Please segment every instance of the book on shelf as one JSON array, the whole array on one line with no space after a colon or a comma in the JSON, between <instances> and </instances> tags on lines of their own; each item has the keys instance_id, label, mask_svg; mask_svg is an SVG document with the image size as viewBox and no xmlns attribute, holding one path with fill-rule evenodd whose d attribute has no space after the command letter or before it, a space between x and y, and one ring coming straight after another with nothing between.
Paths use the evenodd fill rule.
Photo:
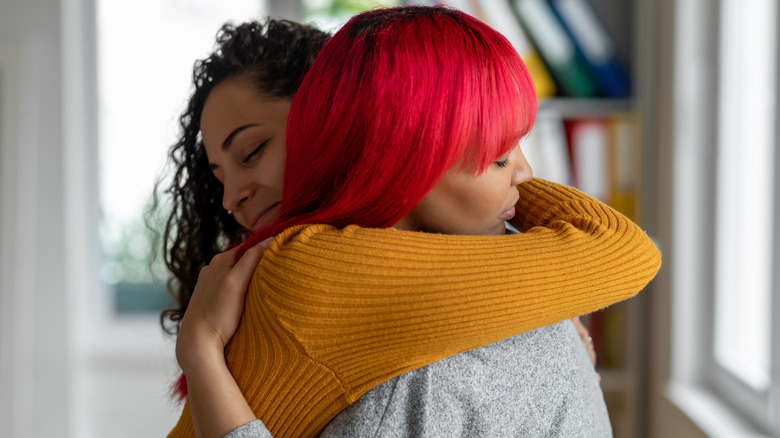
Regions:
<instances>
[{"instance_id":1,"label":"book on shelf","mask_svg":"<svg viewBox=\"0 0 780 438\"><path fill-rule=\"evenodd\" d=\"M453 7L469 14L490 26L503 35L513 46L521 57L531 76L538 98L542 99L552 97L556 94L556 86L544 63L523 29L515 18L510 6L507 0L447 0L449 1L426 2L414 2L420 4L438 4Z\"/></svg>"},{"instance_id":2,"label":"book on shelf","mask_svg":"<svg viewBox=\"0 0 780 438\"><path fill-rule=\"evenodd\" d=\"M604 202L608 202L610 193L610 172L608 171L609 161L606 122L601 118L578 118L564 121L564 128L566 135L571 163L572 181L577 188Z\"/></svg>"},{"instance_id":3,"label":"book on shelf","mask_svg":"<svg viewBox=\"0 0 780 438\"><path fill-rule=\"evenodd\" d=\"M575 117L565 118L552 112L540 112L532 130L522 143L522 150L532 167L535 175L541 178L573 186L609 204L631 219L636 221L641 168L639 160L640 134L637 116L630 112L618 112L602 117Z\"/></svg>"},{"instance_id":4,"label":"book on shelf","mask_svg":"<svg viewBox=\"0 0 780 438\"><path fill-rule=\"evenodd\" d=\"M522 144L523 153L533 169L535 176L547 180L567 185L572 185L571 166L567 141L561 119L555 115L539 114L533 128Z\"/></svg>"},{"instance_id":5,"label":"book on shelf","mask_svg":"<svg viewBox=\"0 0 780 438\"><path fill-rule=\"evenodd\" d=\"M625 317L626 311L625 306L625 302L617 303L598 312L601 316L602 332L601 342L602 346L602 356L601 367L605 369L621 369L624 365L626 360L625 355L626 350L625 343Z\"/></svg>"},{"instance_id":6,"label":"book on shelf","mask_svg":"<svg viewBox=\"0 0 780 438\"><path fill-rule=\"evenodd\" d=\"M597 85L591 75L586 61L577 49L571 37L547 0L509 0L512 11L540 55L556 83L561 94L573 97L594 97L598 95Z\"/></svg>"},{"instance_id":7,"label":"book on shelf","mask_svg":"<svg viewBox=\"0 0 780 438\"><path fill-rule=\"evenodd\" d=\"M529 39L524 30L516 19L507 0L480 0L471 2L472 15L491 26L507 38L520 55L526 66L533 81L537 96L541 98L553 97L556 93L556 86L551 76L534 46Z\"/></svg>"},{"instance_id":8,"label":"book on shelf","mask_svg":"<svg viewBox=\"0 0 780 438\"><path fill-rule=\"evenodd\" d=\"M596 368L604 370L617 370L622 368L625 363L625 315L624 303L617 303L609 307L592 313L581 318L581 320L588 329L593 342L594 350L596 352L597 360Z\"/></svg>"},{"instance_id":9,"label":"book on shelf","mask_svg":"<svg viewBox=\"0 0 780 438\"><path fill-rule=\"evenodd\" d=\"M551 0L549 4L573 42L577 51L585 60L602 96L613 98L625 98L631 94L631 88L628 71L615 43L588 0Z\"/></svg>"},{"instance_id":10,"label":"book on shelf","mask_svg":"<svg viewBox=\"0 0 780 438\"><path fill-rule=\"evenodd\" d=\"M640 134L640 126L636 115L628 112L613 115L605 121L607 125L608 153L610 160L609 168L611 175L609 179L611 183L610 196L608 201L610 205L633 221L637 221L639 217L639 208L641 204L638 199L641 177L641 163L639 154Z\"/></svg>"},{"instance_id":11,"label":"book on shelf","mask_svg":"<svg viewBox=\"0 0 780 438\"><path fill-rule=\"evenodd\" d=\"M417 0L404 2L408 4L445 5L459 9L487 23L505 36L511 42L523 59L531 75L540 98L547 98L558 94L571 97L596 97L625 98L631 95L630 75L615 42L588 0L456 0L434 1Z\"/></svg>"}]
</instances>

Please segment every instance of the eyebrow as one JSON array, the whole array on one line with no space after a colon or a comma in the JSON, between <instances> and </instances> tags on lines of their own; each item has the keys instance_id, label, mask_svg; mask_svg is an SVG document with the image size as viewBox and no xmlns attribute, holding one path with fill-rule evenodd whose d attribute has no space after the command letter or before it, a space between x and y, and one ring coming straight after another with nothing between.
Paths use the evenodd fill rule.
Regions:
<instances>
[{"instance_id":1,"label":"eyebrow","mask_svg":"<svg viewBox=\"0 0 780 438\"><path fill-rule=\"evenodd\" d=\"M256 126L256 124L248 124L239 127L232 131L226 138L223 142L221 147L224 152L229 149L234 138L238 134L244 130L250 127Z\"/></svg>"}]
</instances>

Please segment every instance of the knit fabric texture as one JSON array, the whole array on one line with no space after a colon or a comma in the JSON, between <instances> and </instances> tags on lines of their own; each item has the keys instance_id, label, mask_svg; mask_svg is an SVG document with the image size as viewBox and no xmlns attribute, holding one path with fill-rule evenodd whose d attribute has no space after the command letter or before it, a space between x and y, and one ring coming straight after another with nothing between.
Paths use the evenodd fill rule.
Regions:
<instances>
[{"instance_id":1,"label":"knit fabric texture","mask_svg":"<svg viewBox=\"0 0 780 438\"><path fill-rule=\"evenodd\" d=\"M227 364L251 407L276 438L317 436L331 419L372 388L396 376L462 352L592 311L633 296L651 280L660 266L660 254L648 236L635 224L608 206L572 188L536 179L517 187L520 195L513 224L525 233L505 236L453 236L351 226L340 229L326 225L302 225L285 230L270 244L250 284L240 325L226 351ZM171 437L194 436L188 403L185 407Z\"/></svg>"},{"instance_id":2,"label":"knit fabric texture","mask_svg":"<svg viewBox=\"0 0 780 438\"><path fill-rule=\"evenodd\" d=\"M222 438L273 438L268 430L260 420L255 420L239 427L230 432Z\"/></svg>"},{"instance_id":3,"label":"knit fabric texture","mask_svg":"<svg viewBox=\"0 0 780 438\"><path fill-rule=\"evenodd\" d=\"M456 437L612 437L612 431L603 395L589 357L573 325L567 320L441 360L421 368L404 373L373 388L335 417L322 432L319 438L364 438L417 437L421 438ZM271 438L270 431L258 420L246 424L229 433L225 438Z\"/></svg>"},{"instance_id":4,"label":"knit fabric texture","mask_svg":"<svg viewBox=\"0 0 780 438\"><path fill-rule=\"evenodd\" d=\"M606 406L597 376L579 335L569 319L442 360L394 378L372 389L334 418L321 434L320 438L409 437L431 438L514 437L576 437L599 438L612 437L612 432ZM255 437L263 437L261 430Z\"/></svg>"}]
</instances>

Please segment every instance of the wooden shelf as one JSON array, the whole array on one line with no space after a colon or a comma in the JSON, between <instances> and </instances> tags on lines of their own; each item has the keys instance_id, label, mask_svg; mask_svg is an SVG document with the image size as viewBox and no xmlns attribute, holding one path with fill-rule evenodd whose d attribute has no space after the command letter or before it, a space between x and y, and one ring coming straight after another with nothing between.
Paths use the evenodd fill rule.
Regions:
<instances>
[{"instance_id":1,"label":"wooden shelf","mask_svg":"<svg viewBox=\"0 0 780 438\"><path fill-rule=\"evenodd\" d=\"M539 101L538 112L541 115L547 115L565 118L594 117L607 116L613 113L631 111L635 110L636 106L633 99L575 98L551 98Z\"/></svg>"}]
</instances>

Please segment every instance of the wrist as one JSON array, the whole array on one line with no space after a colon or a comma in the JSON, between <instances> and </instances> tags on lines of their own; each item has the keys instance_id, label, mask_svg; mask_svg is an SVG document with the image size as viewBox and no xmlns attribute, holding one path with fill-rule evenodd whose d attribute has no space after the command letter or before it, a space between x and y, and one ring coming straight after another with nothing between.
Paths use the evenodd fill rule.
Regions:
<instances>
[{"instance_id":1,"label":"wrist","mask_svg":"<svg viewBox=\"0 0 780 438\"><path fill-rule=\"evenodd\" d=\"M201 361L194 362L184 362L183 370L187 378L188 396L193 422L197 436L206 437L221 437L240 426L249 423L257 418L253 411L249 406L228 367L223 353L214 354L214 348L208 348L201 357ZM199 356L192 355L187 358L194 358Z\"/></svg>"},{"instance_id":2,"label":"wrist","mask_svg":"<svg viewBox=\"0 0 780 438\"><path fill-rule=\"evenodd\" d=\"M205 367L221 366L225 366L224 345L220 337L215 333L200 333L180 332L176 345L176 359L186 376Z\"/></svg>"},{"instance_id":3,"label":"wrist","mask_svg":"<svg viewBox=\"0 0 780 438\"><path fill-rule=\"evenodd\" d=\"M214 376L225 372L229 373L226 361L223 354L218 355L210 351L199 355L193 355L187 356L187 359L179 362L180 367L187 379L188 385L199 382L207 382L215 380Z\"/></svg>"}]
</instances>

